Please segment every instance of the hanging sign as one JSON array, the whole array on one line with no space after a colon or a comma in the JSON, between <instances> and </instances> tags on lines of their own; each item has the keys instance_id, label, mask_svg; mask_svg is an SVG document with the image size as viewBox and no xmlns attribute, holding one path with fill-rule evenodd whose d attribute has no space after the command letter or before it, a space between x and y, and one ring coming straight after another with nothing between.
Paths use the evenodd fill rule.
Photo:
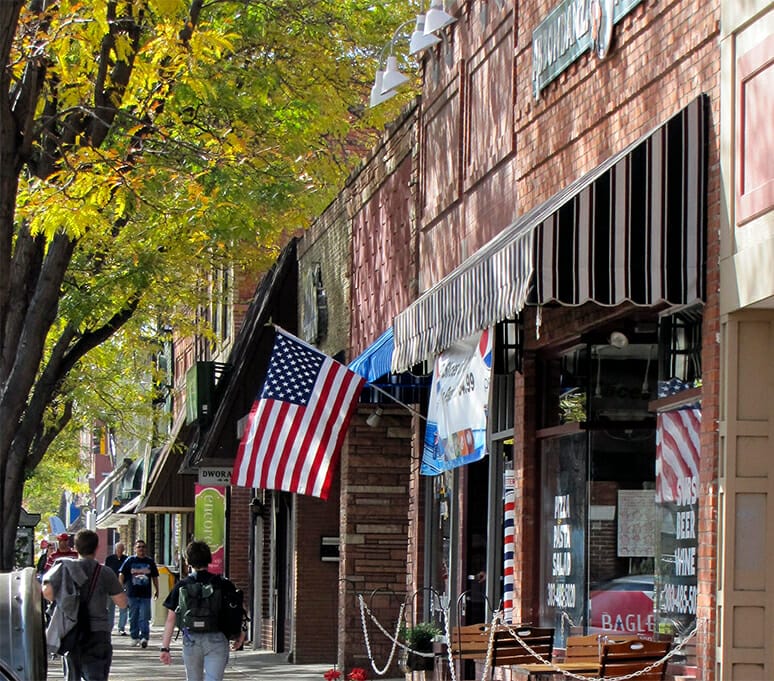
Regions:
<instances>
[{"instance_id":1,"label":"hanging sign","mask_svg":"<svg viewBox=\"0 0 774 681\"><path fill-rule=\"evenodd\" d=\"M209 545L212 555L212 562L207 570L213 574L222 574L224 570L226 525L226 488L222 486L195 484L194 536L198 540L204 541Z\"/></svg>"},{"instance_id":2,"label":"hanging sign","mask_svg":"<svg viewBox=\"0 0 774 681\"><path fill-rule=\"evenodd\" d=\"M605 58L609 51L613 33L613 27L642 0L562 0L535 29L532 36L532 51L533 59L532 70L533 90L535 99L539 99L541 91L585 52L590 49L601 59Z\"/></svg>"},{"instance_id":3,"label":"hanging sign","mask_svg":"<svg viewBox=\"0 0 774 681\"><path fill-rule=\"evenodd\" d=\"M491 329L487 330L458 342L436 358L428 410L428 421L426 429L421 473L425 475L436 475L444 471L479 460L487 454L486 430L492 362Z\"/></svg>"},{"instance_id":4,"label":"hanging sign","mask_svg":"<svg viewBox=\"0 0 774 681\"><path fill-rule=\"evenodd\" d=\"M689 408L659 414L657 424L656 501L661 511L659 559L657 566L658 587L657 608L660 619L668 623L688 626L695 620L698 592L697 572L699 547L698 521L701 409Z\"/></svg>"},{"instance_id":5,"label":"hanging sign","mask_svg":"<svg viewBox=\"0 0 774 681\"><path fill-rule=\"evenodd\" d=\"M226 466L224 467L200 467L198 471L198 484L205 486L220 486L225 487L230 486L233 466Z\"/></svg>"}]
</instances>

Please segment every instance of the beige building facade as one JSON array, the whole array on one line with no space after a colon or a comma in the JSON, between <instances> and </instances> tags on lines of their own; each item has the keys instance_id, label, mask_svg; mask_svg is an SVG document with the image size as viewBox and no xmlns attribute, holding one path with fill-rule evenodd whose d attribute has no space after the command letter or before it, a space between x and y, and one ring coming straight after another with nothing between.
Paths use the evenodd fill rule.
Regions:
<instances>
[{"instance_id":1,"label":"beige building facade","mask_svg":"<svg viewBox=\"0 0 774 681\"><path fill-rule=\"evenodd\" d=\"M722 386L720 400L719 518L716 679L774 679L774 650L771 633L774 628L774 582L771 568L774 552L774 458L771 454L774 443L774 361L774 116L774 4L766 0L724 0L721 4L721 229L720 290Z\"/></svg>"}]
</instances>

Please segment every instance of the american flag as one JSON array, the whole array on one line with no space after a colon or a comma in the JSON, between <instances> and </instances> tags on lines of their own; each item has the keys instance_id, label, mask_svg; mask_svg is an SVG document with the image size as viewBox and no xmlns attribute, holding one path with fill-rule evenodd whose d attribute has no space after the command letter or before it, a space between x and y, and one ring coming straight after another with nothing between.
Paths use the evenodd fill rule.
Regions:
<instances>
[{"instance_id":1,"label":"american flag","mask_svg":"<svg viewBox=\"0 0 774 681\"><path fill-rule=\"evenodd\" d=\"M699 481L701 409L696 408L687 408L659 414L657 424L656 489L656 503L678 503L678 484L682 484L689 479Z\"/></svg>"},{"instance_id":2,"label":"american flag","mask_svg":"<svg viewBox=\"0 0 774 681\"><path fill-rule=\"evenodd\" d=\"M244 435L240 443L232 476L232 483L239 486L282 490L327 499L332 476L349 421L365 381L362 377L299 339L283 331L277 330L273 349L263 387L252 407Z\"/></svg>"}]
</instances>

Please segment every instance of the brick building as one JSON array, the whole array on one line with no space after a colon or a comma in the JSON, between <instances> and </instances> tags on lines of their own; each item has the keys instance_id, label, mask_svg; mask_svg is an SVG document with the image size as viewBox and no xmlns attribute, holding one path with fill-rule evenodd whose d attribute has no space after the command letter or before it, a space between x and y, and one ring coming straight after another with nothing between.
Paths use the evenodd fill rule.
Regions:
<instances>
[{"instance_id":1,"label":"brick building","mask_svg":"<svg viewBox=\"0 0 774 681\"><path fill-rule=\"evenodd\" d=\"M391 631L404 602L407 620L441 619L446 598L454 621L484 621L502 600L512 620L554 627L557 647L573 632L613 632L671 636L685 648L670 664L669 674L703 679L766 678L773 662L765 638L769 596L763 568L771 510L766 507L770 369L771 318L771 208L764 122L739 143L736 120L764 121L771 61L772 3L699 2L687 0L535 0L525 3L457 0L446 7L456 21L441 31L442 41L421 55L422 97L406 108L297 246L297 320L282 324L331 355L356 364L380 390L365 390L342 453L340 476L328 502L265 491L233 491L231 563L251 584L256 640L301 662L337 660L343 668L385 664L393 647L368 618L364 628L358 594L382 625ZM488 457L429 476L420 474L428 408L427 375L452 344L492 328L492 364L486 430ZM268 350L261 346L236 401L226 403L228 436L207 446L234 454L236 428L259 384ZM291 316L289 298L279 297L276 309Z\"/></svg>"},{"instance_id":2,"label":"brick building","mask_svg":"<svg viewBox=\"0 0 774 681\"><path fill-rule=\"evenodd\" d=\"M390 422L411 432L403 445L408 471L405 595L432 588L460 606L462 620L481 621L502 598L510 602L512 620L555 626L558 647L570 632L603 631L670 635L687 644L669 673L715 679L715 610L720 372L719 328L720 124L719 4L715 3L629 1L610 3L557 2L499 3L477 0L450 3L455 22L443 30L443 40L421 56L423 90L415 130L389 129L368 168L383 163L379 192L359 192L365 206L353 209L352 356L378 356L374 340L391 325L394 332L391 378L422 371L453 343L487 327L494 329L493 365L487 428L489 457L430 477L417 474L424 426L412 413L397 409ZM339 648L341 663L362 662L364 642L353 606L341 603L345 611ZM345 463L368 454L374 438L354 425L344 457L342 489L357 483ZM515 500L514 557L505 569L503 500L507 492ZM390 169L388 146L416 134L415 150ZM411 617L440 618L434 600L424 598ZM355 548L342 539L342 576L356 580L346 561ZM404 221L410 234L399 243L389 239ZM393 300L416 296L396 312ZM593 43L594 9L602 12ZM394 613L386 604L381 612L386 625Z\"/></svg>"}]
</instances>

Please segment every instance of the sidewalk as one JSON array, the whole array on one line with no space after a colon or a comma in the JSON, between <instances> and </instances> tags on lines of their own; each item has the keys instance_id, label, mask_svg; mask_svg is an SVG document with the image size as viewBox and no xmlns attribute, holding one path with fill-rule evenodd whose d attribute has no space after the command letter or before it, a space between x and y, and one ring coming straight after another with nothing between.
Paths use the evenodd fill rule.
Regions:
<instances>
[{"instance_id":1,"label":"sidewalk","mask_svg":"<svg viewBox=\"0 0 774 681\"><path fill-rule=\"evenodd\" d=\"M151 627L151 640L147 649L132 647L130 638L113 635L114 654L109 681L185 681L185 672L181 655L181 640L173 641L171 647L172 665L163 665L159 660L159 650L162 627ZM334 650L330 664L315 664L297 665L286 663L286 654L277 654L265 651L254 651L246 646L243 651L231 652L228 665L223 680L229 681L323 681L323 674L333 666ZM47 681L62 680L61 663L56 660L49 662ZM405 681L379 677L369 669L369 678L385 681Z\"/></svg>"}]
</instances>

